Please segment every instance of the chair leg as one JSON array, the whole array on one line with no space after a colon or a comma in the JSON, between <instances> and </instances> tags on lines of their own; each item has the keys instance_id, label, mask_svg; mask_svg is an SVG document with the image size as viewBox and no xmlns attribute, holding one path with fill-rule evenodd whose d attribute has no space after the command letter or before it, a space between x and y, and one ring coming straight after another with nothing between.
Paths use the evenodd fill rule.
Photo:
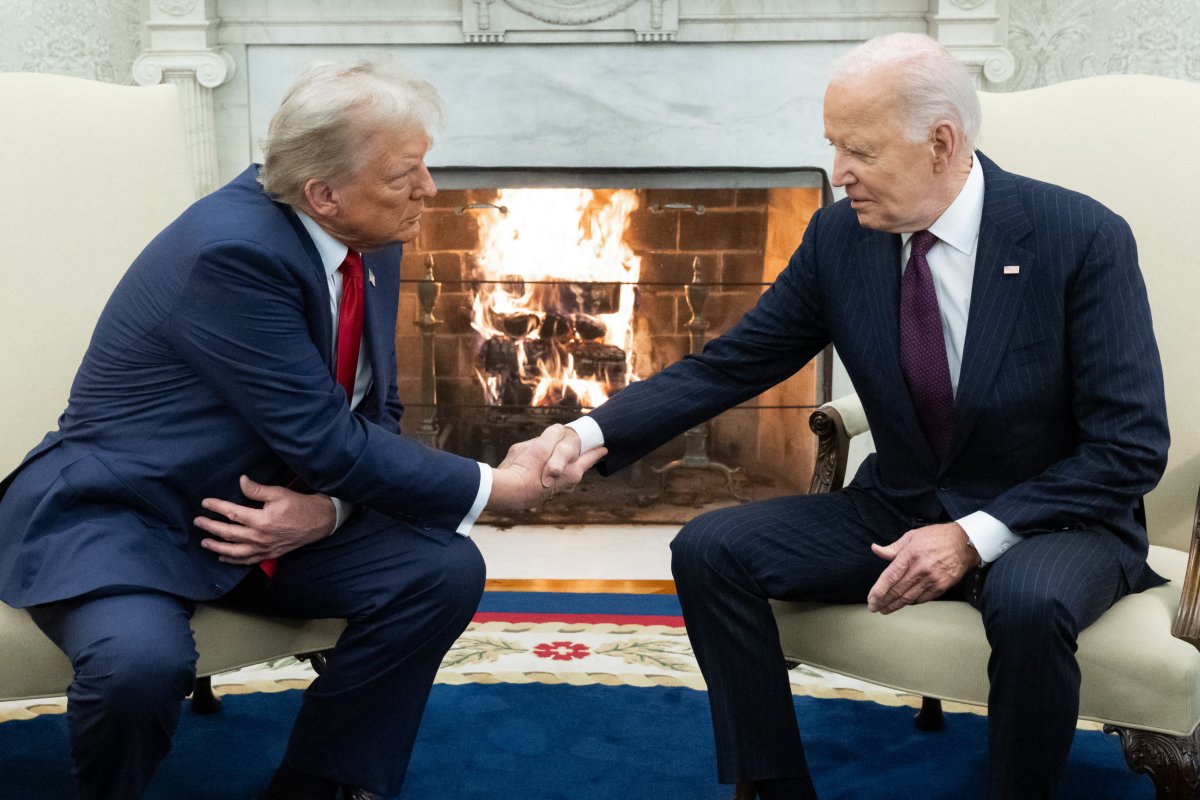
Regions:
<instances>
[{"instance_id":1,"label":"chair leg","mask_svg":"<svg viewBox=\"0 0 1200 800\"><path fill-rule=\"evenodd\" d=\"M915 715L914 720L916 726L919 730L933 732L944 730L945 722L940 700L935 698L923 697L920 711Z\"/></svg>"},{"instance_id":2,"label":"chair leg","mask_svg":"<svg viewBox=\"0 0 1200 800\"><path fill-rule=\"evenodd\" d=\"M206 715L216 713L220 711L221 702L215 695L213 691L211 677L202 677L197 679L191 697L191 709L193 713Z\"/></svg>"},{"instance_id":3,"label":"chair leg","mask_svg":"<svg viewBox=\"0 0 1200 800\"><path fill-rule=\"evenodd\" d=\"M298 654L296 659L309 661L315 672L319 675L324 671L327 661L327 651L317 651L315 652Z\"/></svg>"},{"instance_id":4,"label":"chair leg","mask_svg":"<svg viewBox=\"0 0 1200 800\"><path fill-rule=\"evenodd\" d=\"M1132 771L1148 775L1156 787L1156 800L1196 800L1200 793L1200 729L1189 736L1181 737L1109 725L1104 725L1104 732L1118 734L1121 740L1126 761Z\"/></svg>"}]
</instances>

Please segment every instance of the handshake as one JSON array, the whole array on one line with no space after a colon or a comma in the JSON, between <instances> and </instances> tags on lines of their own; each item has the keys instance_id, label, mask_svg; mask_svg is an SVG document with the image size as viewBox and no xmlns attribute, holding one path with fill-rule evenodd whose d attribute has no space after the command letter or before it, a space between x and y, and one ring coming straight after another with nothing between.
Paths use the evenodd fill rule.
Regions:
<instances>
[{"instance_id":1,"label":"handshake","mask_svg":"<svg viewBox=\"0 0 1200 800\"><path fill-rule=\"evenodd\" d=\"M604 447L597 447L583 453L579 435L572 429L560 424L556 424L547 428L539 437L512 445L502 463L493 470L493 487L486 508L499 511L517 511L536 507L553 496L571 491L593 465L608 452Z\"/></svg>"}]
</instances>

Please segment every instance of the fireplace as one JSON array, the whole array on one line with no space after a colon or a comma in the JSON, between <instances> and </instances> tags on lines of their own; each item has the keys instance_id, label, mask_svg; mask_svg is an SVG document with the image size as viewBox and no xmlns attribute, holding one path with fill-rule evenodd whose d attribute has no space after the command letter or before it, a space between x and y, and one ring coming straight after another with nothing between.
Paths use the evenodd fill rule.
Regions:
<instances>
[{"instance_id":1,"label":"fireplace","mask_svg":"<svg viewBox=\"0 0 1200 800\"><path fill-rule=\"evenodd\" d=\"M512 443L538 434L547 425L574 419L633 381L645 379L730 327L784 267L813 211L829 199L823 172L813 169L707 169L688 170L435 169L440 192L427 206L419 238L406 249L397 346L401 396L407 400L406 431L438 447L496 464ZM617 513L619 519L681 521L703 507L797 491L808 478L814 453L806 416L826 395L827 365L822 360L756 400L732 410L656 452L624 478L584 487L581 493L552 503L573 520Z\"/></svg>"},{"instance_id":2,"label":"fireplace","mask_svg":"<svg viewBox=\"0 0 1200 800\"><path fill-rule=\"evenodd\" d=\"M618 4L569 0L407 0L403 3L235 0L148 3L146 46L133 71L139 83L171 82L180 86L198 190L213 189L262 157L258 145L285 89L304 67L315 60L395 59L434 83L444 98L447 117L429 157L446 191L427 219L426 231L467 238L478 235L466 219L453 219L452 192L477 193L522 185L564 166L570 175L547 186L659 190L649 177L726 165L752 176L759 168L784 171L797 164L829 169L832 153L822 135L822 94L832 61L859 41L893 31L927 31L963 60L984 88L993 88L1013 74L1013 58L1007 50L1007 4L993 0L830 0L627 0ZM478 342L464 312L471 240L458 248L424 240L409 250L404 266L407 283L399 334L401 392L410 409L405 426L457 449L464 416L486 411L454 396L457 387L474 391L480 386L472 368ZM704 315L709 338L727 327L798 242L806 213L798 208L795 229L767 233L766 268L755 274L751 254L649 247L638 291L644 317L663 331L641 363L657 368L685 352L693 334L685 292L696 254L709 289ZM748 410L730 412L714 426L708 449L724 459L733 450L780 451L766 462L792 481L810 445L802 413L788 410L810 404L818 390L798 391L789 382ZM438 363L439 430L421 415L421 330L406 323L422 315L413 282L423 277L425 256L432 256L443 295L427 320ZM703 202L713 215L674 214L689 231L738 211L735 199ZM773 442L757 420L788 413L797 419ZM591 187L592 170L627 171L631 176ZM666 187L699 191L727 191L727 183L700 181ZM452 172L484 167L489 180L449 181ZM834 359L832 383L835 396L852 388ZM671 216L643 223L648 237ZM831 376L809 374L806 379L821 387ZM731 187L771 190L771 183ZM655 201L643 195L639 216Z\"/></svg>"}]
</instances>

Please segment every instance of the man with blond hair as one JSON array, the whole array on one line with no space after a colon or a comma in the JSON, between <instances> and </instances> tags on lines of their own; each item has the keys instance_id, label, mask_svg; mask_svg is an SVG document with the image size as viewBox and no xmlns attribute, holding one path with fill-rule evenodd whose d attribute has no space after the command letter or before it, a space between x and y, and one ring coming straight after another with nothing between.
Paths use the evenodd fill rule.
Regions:
<instances>
[{"instance_id":1,"label":"man with blond hair","mask_svg":"<svg viewBox=\"0 0 1200 800\"><path fill-rule=\"evenodd\" d=\"M832 494L784 497L706 513L685 526L673 543L673 570L688 631L710 692L720 780L735 784L737 800L809 800L818 796L804 757L770 598L861 604L883 614L942 597L965 598L978 608L991 646L988 797L994 800L1052 800L1077 724L1080 672L1074 656L1077 634L1122 596L1162 581L1144 564L1149 541L1136 513L1165 466L1168 441L1161 369L1132 234L1123 219L1086 196L1005 172L973 147L981 123L978 101L968 73L941 45L924 35L898 34L867 41L837 63L824 100L825 135L834 149L832 181L847 197L814 215L791 262L753 310L704 350L621 392L587 417L572 422L547 466L547 478L559 476L577 456L603 444L610 452L598 468L614 472L695 425L793 375L830 342L836 347L867 413L876 446L846 489Z\"/></svg>"},{"instance_id":2,"label":"man with blond hair","mask_svg":"<svg viewBox=\"0 0 1200 800\"><path fill-rule=\"evenodd\" d=\"M133 800L140 797L170 745L182 702L195 681L196 651L188 620L197 602L222 601L286 616L346 618L347 626L323 671L306 691L282 764L262 796L266 800L362 800L399 793L429 689L442 657L472 617L484 585L484 562L467 533L484 507L523 509L543 498L542 468L561 427L530 444L516 446L498 469L426 447L399 433L395 340L401 244L417 236L424 202L437 191L424 160L441 107L431 85L394 70L364 65L315 65L289 89L270 125L263 161L187 210L149 244L132 264L101 315L59 424L0 487L0 600L29 610L36 623L70 658L76 672L67 699L76 787L82 800Z\"/></svg>"}]
</instances>

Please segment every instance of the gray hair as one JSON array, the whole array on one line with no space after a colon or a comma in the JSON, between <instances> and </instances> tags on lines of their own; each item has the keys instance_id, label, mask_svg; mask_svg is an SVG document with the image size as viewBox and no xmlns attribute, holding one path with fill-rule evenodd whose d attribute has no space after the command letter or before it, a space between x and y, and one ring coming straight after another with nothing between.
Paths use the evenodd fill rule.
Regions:
<instances>
[{"instance_id":1,"label":"gray hair","mask_svg":"<svg viewBox=\"0 0 1200 800\"><path fill-rule=\"evenodd\" d=\"M295 205L303 198L304 185L313 178L337 185L350 181L362 166L361 143L381 127L392 127L404 134L429 136L442 122L441 100L434 86L391 65L380 65L365 61L352 64L315 63L306 69L287 91L262 143L265 158L258 179L268 194L282 202Z\"/></svg>"},{"instance_id":2,"label":"gray hair","mask_svg":"<svg viewBox=\"0 0 1200 800\"><path fill-rule=\"evenodd\" d=\"M911 141L925 141L936 124L947 120L963 135L968 150L974 149L982 116L974 84L964 65L937 41L923 34L909 33L894 33L870 39L842 56L834 65L830 83L868 76L878 72L899 73L903 88L903 98L907 119L907 133Z\"/></svg>"}]
</instances>

